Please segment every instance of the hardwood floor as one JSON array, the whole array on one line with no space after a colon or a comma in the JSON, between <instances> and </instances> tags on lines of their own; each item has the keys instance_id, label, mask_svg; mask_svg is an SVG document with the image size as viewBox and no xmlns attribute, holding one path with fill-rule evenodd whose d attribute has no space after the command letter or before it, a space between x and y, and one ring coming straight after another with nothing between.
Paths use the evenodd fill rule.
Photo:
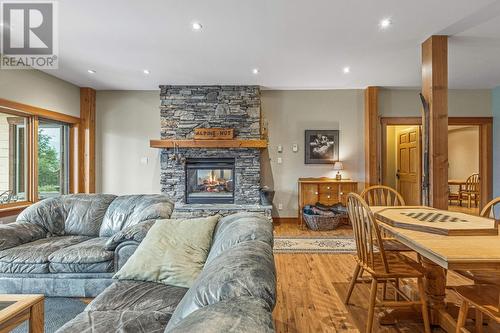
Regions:
<instances>
[{"instance_id":1,"label":"hardwood floor","mask_svg":"<svg viewBox=\"0 0 500 333\"><path fill-rule=\"evenodd\" d=\"M369 285L360 285L356 286L349 305L345 306L343 302L355 263L353 255L343 254L275 254L275 260L277 271L277 303L274 312L275 327L278 333L339 332L364 332L369 290ZM285 236L312 235L327 236L343 236L352 234L350 227L344 226L334 231L315 232L310 230L300 230L297 226L294 218L275 223L274 235ZM399 332L418 333L423 332L423 325L415 322L402 322L395 325L381 326L375 317L373 332L395 333ZM448 285L454 285L470 283L465 279L451 272L448 276ZM484 327L484 333L499 332L500 326L493 325ZM455 297L450 292L449 301L456 301ZM444 332L435 328L434 333Z\"/></svg>"}]
</instances>

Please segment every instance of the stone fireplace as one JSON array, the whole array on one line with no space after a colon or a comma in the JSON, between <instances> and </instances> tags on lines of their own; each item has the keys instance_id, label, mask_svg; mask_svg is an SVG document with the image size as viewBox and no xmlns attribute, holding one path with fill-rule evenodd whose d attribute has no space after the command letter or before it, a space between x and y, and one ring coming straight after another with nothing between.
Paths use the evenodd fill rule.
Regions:
<instances>
[{"instance_id":1,"label":"stone fireplace","mask_svg":"<svg viewBox=\"0 0 500 333\"><path fill-rule=\"evenodd\" d=\"M257 148L202 148L198 147L186 148L162 148L161 159L161 191L175 200L177 211L199 209L208 210L224 208L226 210L249 210L258 211L264 208L270 212L270 206L261 206L260 162L261 150ZM161 140L174 140L193 139L195 128L234 128L235 139L261 139L261 113L260 88L256 86L168 86L160 86L161 110ZM211 161L219 165L210 165Z\"/></svg>"}]
</instances>

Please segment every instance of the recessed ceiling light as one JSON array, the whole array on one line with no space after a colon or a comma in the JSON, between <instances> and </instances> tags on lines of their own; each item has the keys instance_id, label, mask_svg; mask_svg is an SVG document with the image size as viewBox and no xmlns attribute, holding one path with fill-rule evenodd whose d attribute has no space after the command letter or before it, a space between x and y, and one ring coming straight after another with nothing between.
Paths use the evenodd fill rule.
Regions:
<instances>
[{"instance_id":1,"label":"recessed ceiling light","mask_svg":"<svg viewBox=\"0 0 500 333\"><path fill-rule=\"evenodd\" d=\"M259 69L255 68L252 70L253 75L254 74L255 75L259 74Z\"/></svg>"},{"instance_id":2,"label":"recessed ceiling light","mask_svg":"<svg viewBox=\"0 0 500 333\"><path fill-rule=\"evenodd\" d=\"M192 22L192 29L196 31L200 31L202 29L202 25L198 22L194 22L193 24Z\"/></svg>"},{"instance_id":3,"label":"recessed ceiling light","mask_svg":"<svg viewBox=\"0 0 500 333\"><path fill-rule=\"evenodd\" d=\"M147 69L144 69L143 72L144 74L149 75L150 73L151 72Z\"/></svg>"},{"instance_id":4,"label":"recessed ceiling light","mask_svg":"<svg viewBox=\"0 0 500 333\"><path fill-rule=\"evenodd\" d=\"M344 67L343 70L344 73L346 74L350 73L350 67Z\"/></svg>"},{"instance_id":5,"label":"recessed ceiling light","mask_svg":"<svg viewBox=\"0 0 500 333\"><path fill-rule=\"evenodd\" d=\"M95 70L89 69L86 71L90 74L94 74L97 72Z\"/></svg>"},{"instance_id":6,"label":"recessed ceiling light","mask_svg":"<svg viewBox=\"0 0 500 333\"><path fill-rule=\"evenodd\" d=\"M389 28L392 24L392 22L390 18L385 18L380 21L379 26L381 29L385 29Z\"/></svg>"}]
</instances>

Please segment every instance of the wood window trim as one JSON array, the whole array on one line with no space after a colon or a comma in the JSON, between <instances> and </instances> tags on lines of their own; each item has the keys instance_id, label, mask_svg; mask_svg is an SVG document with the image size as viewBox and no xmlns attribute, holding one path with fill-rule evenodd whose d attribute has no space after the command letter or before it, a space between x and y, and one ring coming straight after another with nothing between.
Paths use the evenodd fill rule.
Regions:
<instances>
[{"instance_id":1,"label":"wood window trim","mask_svg":"<svg viewBox=\"0 0 500 333\"><path fill-rule=\"evenodd\" d=\"M1 98L0 99L0 112L18 116L27 117L28 121L27 130L28 167L27 174L27 200L8 204L0 204L0 217L3 217L17 214L25 208L38 201L38 151L37 147L38 137L38 128L39 118L66 123L70 126L70 176L69 174L70 184L69 189L70 193L74 193L78 192L78 165L80 162L78 151L78 143L79 139L77 133L81 122L80 118L41 108Z\"/></svg>"},{"instance_id":2,"label":"wood window trim","mask_svg":"<svg viewBox=\"0 0 500 333\"><path fill-rule=\"evenodd\" d=\"M481 176L481 207L483 207L488 201L492 199L493 193L493 153L492 149L493 143L493 117L448 117L448 125L453 126L462 125L479 126L479 169ZM381 148L381 154L380 158L377 162L380 178L380 182L383 183L387 177L385 173L385 162L387 159L387 126L403 125L412 125L421 126L422 122L422 117L380 117L381 131L381 139L378 143Z\"/></svg>"}]
</instances>

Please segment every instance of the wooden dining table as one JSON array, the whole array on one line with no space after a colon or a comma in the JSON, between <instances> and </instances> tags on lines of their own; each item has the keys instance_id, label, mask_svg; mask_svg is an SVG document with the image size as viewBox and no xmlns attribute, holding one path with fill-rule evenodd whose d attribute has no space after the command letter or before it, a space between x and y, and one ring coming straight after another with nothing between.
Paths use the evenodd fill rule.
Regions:
<instances>
[{"instance_id":1,"label":"wooden dining table","mask_svg":"<svg viewBox=\"0 0 500 333\"><path fill-rule=\"evenodd\" d=\"M390 224L382 218L376 216L389 207L371 207L380 226L384 231L419 254L420 254L425 271L424 283L431 313L431 323L440 327L448 332L455 332L456 319L448 313L445 300L446 294L446 276L448 270L489 271L500 274L500 235L449 235L429 232L418 230L399 227ZM472 228L475 219L483 219L478 217L469 216ZM416 207L398 207L401 211L414 209ZM451 212L436 210L436 212L446 214ZM466 220L468 215L462 214ZM463 225L467 224L461 221Z\"/></svg>"}]
</instances>

